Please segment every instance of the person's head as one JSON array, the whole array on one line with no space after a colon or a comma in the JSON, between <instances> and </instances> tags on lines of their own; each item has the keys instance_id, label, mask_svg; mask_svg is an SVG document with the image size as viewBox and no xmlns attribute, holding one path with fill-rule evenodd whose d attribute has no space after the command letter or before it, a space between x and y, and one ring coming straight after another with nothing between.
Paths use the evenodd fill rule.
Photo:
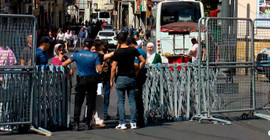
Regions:
<instances>
[{"instance_id":1,"label":"person's head","mask_svg":"<svg viewBox=\"0 0 270 140\"><path fill-rule=\"evenodd\" d=\"M154 47L154 44L151 42L150 41L147 45L147 52L149 53L153 53L155 45Z\"/></svg>"},{"instance_id":2,"label":"person's head","mask_svg":"<svg viewBox=\"0 0 270 140\"><path fill-rule=\"evenodd\" d=\"M85 48L92 49L90 48L94 45L94 41L90 38L86 38L84 41L84 48Z\"/></svg>"},{"instance_id":3,"label":"person's head","mask_svg":"<svg viewBox=\"0 0 270 140\"><path fill-rule=\"evenodd\" d=\"M94 45L96 49L96 53L97 52L103 51L104 47L103 42L101 40L97 39L94 41Z\"/></svg>"},{"instance_id":4,"label":"person's head","mask_svg":"<svg viewBox=\"0 0 270 140\"><path fill-rule=\"evenodd\" d=\"M70 32L70 30L68 28L67 31L68 35Z\"/></svg>"},{"instance_id":5,"label":"person's head","mask_svg":"<svg viewBox=\"0 0 270 140\"><path fill-rule=\"evenodd\" d=\"M91 46L90 51L92 52L96 52L96 47L95 46Z\"/></svg>"},{"instance_id":6,"label":"person's head","mask_svg":"<svg viewBox=\"0 0 270 140\"><path fill-rule=\"evenodd\" d=\"M134 36L135 39L138 40L139 40L139 33L137 32Z\"/></svg>"},{"instance_id":7,"label":"person's head","mask_svg":"<svg viewBox=\"0 0 270 140\"><path fill-rule=\"evenodd\" d=\"M48 33L48 36L52 36L52 32L50 30Z\"/></svg>"},{"instance_id":8,"label":"person's head","mask_svg":"<svg viewBox=\"0 0 270 140\"><path fill-rule=\"evenodd\" d=\"M85 31L86 29L86 27L84 25L81 29L81 31Z\"/></svg>"},{"instance_id":9,"label":"person's head","mask_svg":"<svg viewBox=\"0 0 270 140\"><path fill-rule=\"evenodd\" d=\"M58 29L57 33L58 33L62 34L62 30L60 29Z\"/></svg>"},{"instance_id":10,"label":"person's head","mask_svg":"<svg viewBox=\"0 0 270 140\"><path fill-rule=\"evenodd\" d=\"M191 39L192 44L198 43L197 42L195 38L194 38Z\"/></svg>"},{"instance_id":11,"label":"person's head","mask_svg":"<svg viewBox=\"0 0 270 140\"><path fill-rule=\"evenodd\" d=\"M125 33L121 32L118 37L118 43L121 44L125 44L127 40L127 35Z\"/></svg>"},{"instance_id":12,"label":"person's head","mask_svg":"<svg viewBox=\"0 0 270 140\"><path fill-rule=\"evenodd\" d=\"M64 45L60 44L56 44L54 48L54 54L55 56L59 56L59 54L62 54L63 56L64 52Z\"/></svg>"},{"instance_id":13,"label":"person's head","mask_svg":"<svg viewBox=\"0 0 270 140\"><path fill-rule=\"evenodd\" d=\"M129 46L133 47L137 47L138 46L136 41L134 37L130 37L127 39L127 43L125 43Z\"/></svg>"},{"instance_id":14,"label":"person's head","mask_svg":"<svg viewBox=\"0 0 270 140\"><path fill-rule=\"evenodd\" d=\"M27 37L27 44L30 48L32 45L32 34L29 34Z\"/></svg>"},{"instance_id":15,"label":"person's head","mask_svg":"<svg viewBox=\"0 0 270 140\"><path fill-rule=\"evenodd\" d=\"M40 46L44 51L45 49L45 51L49 49L50 45L50 40L48 36L43 36L40 41Z\"/></svg>"}]
</instances>

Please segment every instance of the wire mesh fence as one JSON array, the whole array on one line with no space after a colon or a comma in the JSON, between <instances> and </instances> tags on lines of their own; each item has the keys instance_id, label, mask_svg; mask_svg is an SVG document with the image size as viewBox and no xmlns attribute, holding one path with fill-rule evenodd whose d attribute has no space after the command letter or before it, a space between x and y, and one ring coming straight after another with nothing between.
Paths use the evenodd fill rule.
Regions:
<instances>
[{"instance_id":1,"label":"wire mesh fence","mask_svg":"<svg viewBox=\"0 0 270 140\"><path fill-rule=\"evenodd\" d=\"M256 107L257 111L262 110L269 109L270 107L269 101L270 97L269 95L270 91L269 83L270 73L270 59L269 55L270 51L270 42L269 44L270 38L270 34L269 36L270 31L269 26L270 28L270 20L268 19L255 19L254 22L254 47L256 63L256 79L255 77L256 88L255 93L256 91Z\"/></svg>"},{"instance_id":2,"label":"wire mesh fence","mask_svg":"<svg viewBox=\"0 0 270 140\"><path fill-rule=\"evenodd\" d=\"M4 14L0 14L0 48L2 51L6 51L5 55L1 57L2 61L5 57L6 59L5 63L4 60L2 65L0 63L0 67L7 68L17 67L18 69L18 66L13 66L16 65L34 66L34 62L35 50L36 42L36 26L37 22L35 17L34 16L26 15L16 15ZM12 61L14 62L9 62Z\"/></svg>"}]
</instances>

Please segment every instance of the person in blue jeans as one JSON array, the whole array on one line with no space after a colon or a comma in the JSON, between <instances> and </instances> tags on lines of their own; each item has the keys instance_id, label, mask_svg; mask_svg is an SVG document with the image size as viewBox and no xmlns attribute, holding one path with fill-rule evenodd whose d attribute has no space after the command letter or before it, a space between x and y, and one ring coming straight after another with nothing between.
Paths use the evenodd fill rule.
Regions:
<instances>
[{"instance_id":1,"label":"person in blue jeans","mask_svg":"<svg viewBox=\"0 0 270 140\"><path fill-rule=\"evenodd\" d=\"M145 63L145 59L143 57L136 48L128 46L126 43L127 39L127 37L124 33L120 33L119 36L118 41L120 48L115 51L114 55L114 59L112 63L111 74L110 83L111 89L113 86L114 80L116 73L116 68L118 67L117 77L116 82L116 91L118 99L119 122L119 125L115 128L123 130L127 129L125 119L125 92L127 91L129 103L130 111L130 119L131 117L130 123L131 129L135 129L137 128L136 123L137 119L136 118L137 113L136 112L136 104L135 100L136 92L135 93L136 87L136 83L135 76L136 78L134 63L135 57L137 57L140 61L138 70L143 67Z\"/></svg>"}]
</instances>

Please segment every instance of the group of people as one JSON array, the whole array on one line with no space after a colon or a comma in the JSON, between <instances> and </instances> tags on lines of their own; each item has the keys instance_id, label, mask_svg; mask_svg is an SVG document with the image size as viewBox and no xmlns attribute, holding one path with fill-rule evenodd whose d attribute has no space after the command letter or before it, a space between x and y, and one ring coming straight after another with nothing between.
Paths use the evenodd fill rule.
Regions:
<instances>
[{"instance_id":1,"label":"group of people","mask_svg":"<svg viewBox=\"0 0 270 140\"><path fill-rule=\"evenodd\" d=\"M124 106L125 100L125 94L127 91L129 103L131 119L130 120L130 125L131 129L136 129L137 127L144 127L144 112L142 94L142 88L146 78L146 70L144 67L145 63L161 63L161 58L159 54L155 53L155 49L154 44L150 42L146 45L147 49L147 52L144 51L143 46L139 37L138 33L128 38L127 34L123 32L119 33L118 38L118 48L113 52L108 53L106 49L106 43L100 40L95 40L88 38L83 27L76 40L83 39L83 44L81 41L82 51L76 52L69 58L63 53L68 52L68 47L74 35L68 29L65 34L60 30L55 39L50 32L45 36L41 37L39 41L39 46L36 50L36 58L35 63L40 66L47 65L49 61L48 51L53 45L53 52L54 56L51 62L54 65L62 65L65 67L76 61L78 73L75 101L74 121L73 126L74 130L79 130L79 126L82 104L86 95L87 103L87 112L85 122L85 129L91 129L93 125L98 125L105 128L104 119L110 119L108 113L110 93L111 88L115 87L118 99L118 103L119 125L116 126L116 129L127 129L125 118L125 110ZM32 36L30 33L27 37L27 41L26 45L22 50L20 54L20 65L31 65L34 63L32 59ZM15 56L9 48L5 48L1 46L0 49L0 60L4 60L6 57L15 59L9 60L1 61L0 65L13 65L17 63ZM97 95L97 89L101 82L105 91L103 96ZM57 40L57 42L54 46L51 41ZM70 74L73 74L73 70L70 68ZM90 123L95 119L95 123ZM6 53L1 53L5 50ZM14 55L12 57L8 55Z\"/></svg>"}]
</instances>

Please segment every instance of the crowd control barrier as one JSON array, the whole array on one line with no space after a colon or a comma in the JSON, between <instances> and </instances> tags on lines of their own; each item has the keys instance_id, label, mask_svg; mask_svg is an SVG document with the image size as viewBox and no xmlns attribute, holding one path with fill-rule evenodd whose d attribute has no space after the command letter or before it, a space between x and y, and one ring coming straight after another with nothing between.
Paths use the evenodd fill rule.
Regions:
<instances>
[{"instance_id":1,"label":"crowd control barrier","mask_svg":"<svg viewBox=\"0 0 270 140\"><path fill-rule=\"evenodd\" d=\"M2 81L0 87L0 125L2 130L19 130L23 124L23 127L27 126L31 127L31 130L37 131L47 135L51 135L51 133L45 129L56 131L54 130L66 129L69 127L70 121L70 96L71 86L70 69L59 66L47 65L49 66L36 67L35 71L32 73L28 71L1 71L2 75Z\"/></svg>"}]
</instances>

